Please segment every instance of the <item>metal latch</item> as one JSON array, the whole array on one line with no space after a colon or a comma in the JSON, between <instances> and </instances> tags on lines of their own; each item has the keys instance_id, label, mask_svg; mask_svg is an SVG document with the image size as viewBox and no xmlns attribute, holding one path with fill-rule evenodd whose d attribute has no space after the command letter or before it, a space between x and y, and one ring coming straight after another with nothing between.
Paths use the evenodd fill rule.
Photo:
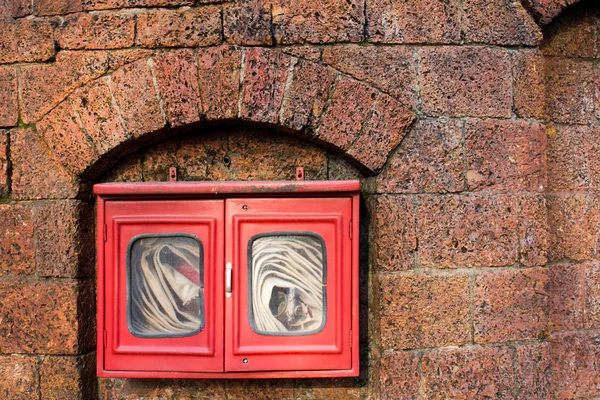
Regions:
<instances>
[{"instance_id":1,"label":"metal latch","mask_svg":"<svg viewBox=\"0 0 600 400\"><path fill-rule=\"evenodd\" d=\"M232 265L229 261L226 265L226 271L225 269L226 274L225 279L225 288L226 296L227 298L231 297L232 285Z\"/></svg>"}]
</instances>

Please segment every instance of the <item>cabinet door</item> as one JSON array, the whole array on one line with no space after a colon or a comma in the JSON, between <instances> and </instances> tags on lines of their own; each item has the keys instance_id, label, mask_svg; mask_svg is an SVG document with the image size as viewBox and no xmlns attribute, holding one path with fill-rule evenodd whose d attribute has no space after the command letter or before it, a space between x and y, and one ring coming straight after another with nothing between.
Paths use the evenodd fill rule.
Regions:
<instances>
[{"instance_id":1,"label":"cabinet door","mask_svg":"<svg viewBox=\"0 0 600 400\"><path fill-rule=\"evenodd\" d=\"M172 200L168 201L106 201L105 219L107 227L105 289L105 314L106 344L104 366L106 370L121 371L223 372L223 304L224 200L191 201Z\"/></svg>"},{"instance_id":2,"label":"cabinet door","mask_svg":"<svg viewBox=\"0 0 600 400\"><path fill-rule=\"evenodd\" d=\"M225 371L314 370L338 370L351 368L350 333L352 288L350 223L351 225L351 198L278 198L274 199L226 199L226 261L231 267L232 284L230 293L226 300L226 334Z\"/></svg>"}]
</instances>

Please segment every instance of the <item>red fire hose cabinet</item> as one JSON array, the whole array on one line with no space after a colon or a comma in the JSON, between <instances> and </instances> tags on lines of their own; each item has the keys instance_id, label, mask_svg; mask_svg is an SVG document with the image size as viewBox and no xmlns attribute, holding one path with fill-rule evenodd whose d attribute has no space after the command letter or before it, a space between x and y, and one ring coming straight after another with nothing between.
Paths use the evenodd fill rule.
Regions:
<instances>
[{"instance_id":1,"label":"red fire hose cabinet","mask_svg":"<svg viewBox=\"0 0 600 400\"><path fill-rule=\"evenodd\" d=\"M358 259L359 181L294 181L290 182L223 182L115 183L94 185L98 200L97 215L98 236L97 373L101 377L194 378L334 377L358 375Z\"/></svg>"}]
</instances>

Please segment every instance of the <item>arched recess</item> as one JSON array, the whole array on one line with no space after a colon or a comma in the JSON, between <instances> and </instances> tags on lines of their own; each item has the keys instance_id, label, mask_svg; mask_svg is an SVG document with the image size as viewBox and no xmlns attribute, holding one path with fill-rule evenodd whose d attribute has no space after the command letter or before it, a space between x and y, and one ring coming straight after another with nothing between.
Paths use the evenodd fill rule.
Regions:
<instances>
[{"instance_id":1,"label":"arched recess","mask_svg":"<svg viewBox=\"0 0 600 400\"><path fill-rule=\"evenodd\" d=\"M523 0L524 3L534 15L542 25L547 25L566 9L571 6L579 2L581 0Z\"/></svg>"}]
</instances>

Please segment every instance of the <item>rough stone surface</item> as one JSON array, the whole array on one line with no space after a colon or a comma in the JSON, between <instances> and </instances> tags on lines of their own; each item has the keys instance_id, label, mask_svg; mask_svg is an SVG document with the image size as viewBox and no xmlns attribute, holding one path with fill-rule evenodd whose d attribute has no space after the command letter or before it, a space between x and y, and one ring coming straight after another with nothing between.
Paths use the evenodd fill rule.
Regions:
<instances>
[{"instance_id":1,"label":"rough stone surface","mask_svg":"<svg viewBox=\"0 0 600 400\"><path fill-rule=\"evenodd\" d=\"M148 379L99 379L99 393L102 399L113 400L137 400L141 398L154 398L163 400L173 400L203 398L214 400L227 400L226 387L233 381L228 381L209 379L183 379L179 380L167 379L162 380Z\"/></svg>"},{"instance_id":2,"label":"rough stone surface","mask_svg":"<svg viewBox=\"0 0 600 400\"><path fill-rule=\"evenodd\" d=\"M0 19L4 20L8 20L26 16L31 14L33 5L31 0L14 0L9 2L5 2L0 5Z\"/></svg>"},{"instance_id":3,"label":"rough stone surface","mask_svg":"<svg viewBox=\"0 0 600 400\"><path fill-rule=\"evenodd\" d=\"M471 324L468 276L464 275L448 276L431 276L425 275L403 276L383 274L379 274L377 279L380 288L377 294L380 302L381 330L382 348L398 350L408 349L463 345L471 340Z\"/></svg>"},{"instance_id":4,"label":"rough stone surface","mask_svg":"<svg viewBox=\"0 0 600 400\"><path fill-rule=\"evenodd\" d=\"M0 129L0 198L8 194L10 190L9 183L9 150L8 146L9 142L9 136L8 132Z\"/></svg>"},{"instance_id":5,"label":"rough stone surface","mask_svg":"<svg viewBox=\"0 0 600 400\"><path fill-rule=\"evenodd\" d=\"M40 387L42 398L47 399L92 399L97 397L96 391L94 354L91 353L83 356L48 356L43 359L40 368Z\"/></svg>"},{"instance_id":6,"label":"rough stone surface","mask_svg":"<svg viewBox=\"0 0 600 400\"><path fill-rule=\"evenodd\" d=\"M34 243L33 239L35 226L33 218L33 209L29 206L1 204L0 207L0 276L13 275L31 275L34 271Z\"/></svg>"},{"instance_id":7,"label":"rough stone surface","mask_svg":"<svg viewBox=\"0 0 600 400\"><path fill-rule=\"evenodd\" d=\"M134 42L135 28L135 22L133 14L123 14L103 13L97 14L79 13L65 16L61 24L55 31L55 37L59 46L64 49L109 49L124 48L132 46Z\"/></svg>"},{"instance_id":8,"label":"rough stone surface","mask_svg":"<svg viewBox=\"0 0 600 400\"><path fill-rule=\"evenodd\" d=\"M479 275L476 280L474 290L474 315L475 343L499 343L508 341L540 339L546 330L548 322L548 294L546 286L548 282L548 275L546 270L541 267L527 270L490 272Z\"/></svg>"},{"instance_id":9,"label":"rough stone surface","mask_svg":"<svg viewBox=\"0 0 600 400\"><path fill-rule=\"evenodd\" d=\"M418 367L420 357L414 353L404 352L388 352L383 355L381 362L381 373L380 377L381 389L381 398L386 400L399 399L411 399L416 398L419 392L420 378Z\"/></svg>"},{"instance_id":10,"label":"rough stone surface","mask_svg":"<svg viewBox=\"0 0 600 400\"><path fill-rule=\"evenodd\" d=\"M18 103L17 76L16 68L12 66L7 66L5 67L0 67L0 126L5 127L11 127L17 124L19 114Z\"/></svg>"},{"instance_id":11,"label":"rough stone surface","mask_svg":"<svg viewBox=\"0 0 600 400\"><path fill-rule=\"evenodd\" d=\"M326 2L320 2L316 0L295 1L283 0L276 0L272 6L273 35L277 43L282 44L312 43L357 42L362 41L365 21L364 2L359 0L334 0Z\"/></svg>"},{"instance_id":12,"label":"rough stone surface","mask_svg":"<svg viewBox=\"0 0 600 400\"><path fill-rule=\"evenodd\" d=\"M33 0L35 5L35 15L41 16L67 14L79 12L83 10L83 6L82 2L86 0L63 0L59 1L53 0Z\"/></svg>"},{"instance_id":13,"label":"rough stone surface","mask_svg":"<svg viewBox=\"0 0 600 400\"><path fill-rule=\"evenodd\" d=\"M271 7L269 3L262 0L249 0L234 3L224 8L223 26L224 38L226 42L238 45L269 45L273 44L273 38L271 28Z\"/></svg>"},{"instance_id":14,"label":"rough stone surface","mask_svg":"<svg viewBox=\"0 0 600 400\"><path fill-rule=\"evenodd\" d=\"M549 242L550 244L546 197L539 195L525 195L519 198L520 213L518 223L519 223L520 257L520 262L525 266L531 267L544 265L548 260Z\"/></svg>"},{"instance_id":15,"label":"rough stone surface","mask_svg":"<svg viewBox=\"0 0 600 400\"><path fill-rule=\"evenodd\" d=\"M297 379L294 386L294 400L310 400L317 399L340 400L359 400L367 398L369 391L368 387L361 383L360 378L353 379L351 378L333 378L321 383L321 380Z\"/></svg>"},{"instance_id":16,"label":"rough stone surface","mask_svg":"<svg viewBox=\"0 0 600 400\"><path fill-rule=\"evenodd\" d=\"M568 5L573 4L578 2L580 0L524 0L524 2L535 14L538 18L539 22L544 25L549 23L565 9Z\"/></svg>"},{"instance_id":17,"label":"rough stone surface","mask_svg":"<svg viewBox=\"0 0 600 400\"><path fill-rule=\"evenodd\" d=\"M597 36L597 29L599 25L597 7L589 3L588 7L573 7L567 12L563 14L545 29L546 37L541 45L541 49L544 54L550 56L560 56L576 58L593 58L597 56L598 45Z\"/></svg>"},{"instance_id":18,"label":"rough stone surface","mask_svg":"<svg viewBox=\"0 0 600 400\"><path fill-rule=\"evenodd\" d=\"M386 193L417 193L458 192L464 190L464 151L462 135L462 122L454 120L419 120L410 131L401 143L399 148L390 158L387 166L376 178L377 192Z\"/></svg>"},{"instance_id":19,"label":"rough stone surface","mask_svg":"<svg viewBox=\"0 0 600 400\"><path fill-rule=\"evenodd\" d=\"M137 21L136 43L143 47L190 47L214 45L221 41L221 12L218 6L207 6L184 10L158 9L138 14Z\"/></svg>"},{"instance_id":20,"label":"rough stone surface","mask_svg":"<svg viewBox=\"0 0 600 400\"><path fill-rule=\"evenodd\" d=\"M83 3L86 10L99 10L120 8L139 7L166 7L189 6L193 6L196 2L193 0L82 0ZM200 0L199 3L205 2L205 0Z\"/></svg>"},{"instance_id":21,"label":"rough stone surface","mask_svg":"<svg viewBox=\"0 0 600 400\"><path fill-rule=\"evenodd\" d=\"M549 277L548 289L549 297L549 307L550 329L551 332L559 331L580 329L584 326L585 303L585 271L587 266L583 264L560 263L560 264L551 265L548 269Z\"/></svg>"},{"instance_id":22,"label":"rough stone surface","mask_svg":"<svg viewBox=\"0 0 600 400\"><path fill-rule=\"evenodd\" d=\"M419 50L420 62L420 76L422 101L421 110L428 115L488 117L510 118L512 108L512 93L510 59L508 53L503 49L480 47L432 47Z\"/></svg>"},{"instance_id":23,"label":"rough stone surface","mask_svg":"<svg viewBox=\"0 0 600 400\"><path fill-rule=\"evenodd\" d=\"M226 385L227 400L245 400L249 398L260 400L280 399L283 400L295 400L294 391L294 381L287 379L269 379L256 381L248 380L236 380L232 381Z\"/></svg>"},{"instance_id":24,"label":"rough stone surface","mask_svg":"<svg viewBox=\"0 0 600 400\"><path fill-rule=\"evenodd\" d=\"M485 190L504 191L544 191L546 186L546 133L545 126L540 124L521 121L471 120L465 123L465 148L467 168L466 177L469 191Z\"/></svg>"},{"instance_id":25,"label":"rough stone surface","mask_svg":"<svg viewBox=\"0 0 600 400\"><path fill-rule=\"evenodd\" d=\"M33 398L37 398L38 392L38 383L39 379L38 364L38 357L12 355L8 356L1 355L0 358L0 374L3 380L0 380L0 392L5 398L13 400L29 400Z\"/></svg>"},{"instance_id":26,"label":"rough stone surface","mask_svg":"<svg viewBox=\"0 0 600 400\"><path fill-rule=\"evenodd\" d=\"M584 329L598 329L600 326L600 267L596 261L590 265L586 265L585 272L585 291L586 295L585 300L585 312Z\"/></svg>"},{"instance_id":27,"label":"rough stone surface","mask_svg":"<svg viewBox=\"0 0 600 400\"><path fill-rule=\"evenodd\" d=\"M523 50L512 54L514 87L514 105L515 111L519 117L526 118L530 118L543 119L545 113L544 109L546 100L545 89L545 61L543 55L537 50Z\"/></svg>"},{"instance_id":28,"label":"rough stone surface","mask_svg":"<svg viewBox=\"0 0 600 400\"><path fill-rule=\"evenodd\" d=\"M409 270L414 268L414 259L417 248L416 225L416 205L414 200L408 197L383 195L376 197L372 202L371 206L373 241L374 262L378 270L385 271Z\"/></svg>"},{"instance_id":29,"label":"rough stone surface","mask_svg":"<svg viewBox=\"0 0 600 400\"><path fill-rule=\"evenodd\" d=\"M371 41L385 43L459 43L460 37L461 2L457 0L442 1L430 0L422 0L411 2L385 0L381 1L369 1L367 8L368 33Z\"/></svg>"},{"instance_id":30,"label":"rough stone surface","mask_svg":"<svg viewBox=\"0 0 600 400\"><path fill-rule=\"evenodd\" d=\"M518 258L517 249L518 245L517 224L517 202L514 197L501 195L495 196L461 196L453 195L451 196L424 196L419 200L418 217L419 260L421 265L434 268L481 267L506 266L514 264Z\"/></svg>"},{"instance_id":31,"label":"rough stone surface","mask_svg":"<svg viewBox=\"0 0 600 400\"><path fill-rule=\"evenodd\" d=\"M547 400L553 399L552 394L551 367L551 349L549 343L530 344L518 345L517 350L516 385L518 393L517 400L528 400L532 399Z\"/></svg>"},{"instance_id":32,"label":"rough stone surface","mask_svg":"<svg viewBox=\"0 0 600 400\"><path fill-rule=\"evenodd\" d=\"M52 24L48 21L44 20L19 19L14 21L6 20L0 21L0 29L3 34L3 39L0 43L0 64L19 62L33 62L46 61L55 55Z\"/></svg>"}]
</instances>

